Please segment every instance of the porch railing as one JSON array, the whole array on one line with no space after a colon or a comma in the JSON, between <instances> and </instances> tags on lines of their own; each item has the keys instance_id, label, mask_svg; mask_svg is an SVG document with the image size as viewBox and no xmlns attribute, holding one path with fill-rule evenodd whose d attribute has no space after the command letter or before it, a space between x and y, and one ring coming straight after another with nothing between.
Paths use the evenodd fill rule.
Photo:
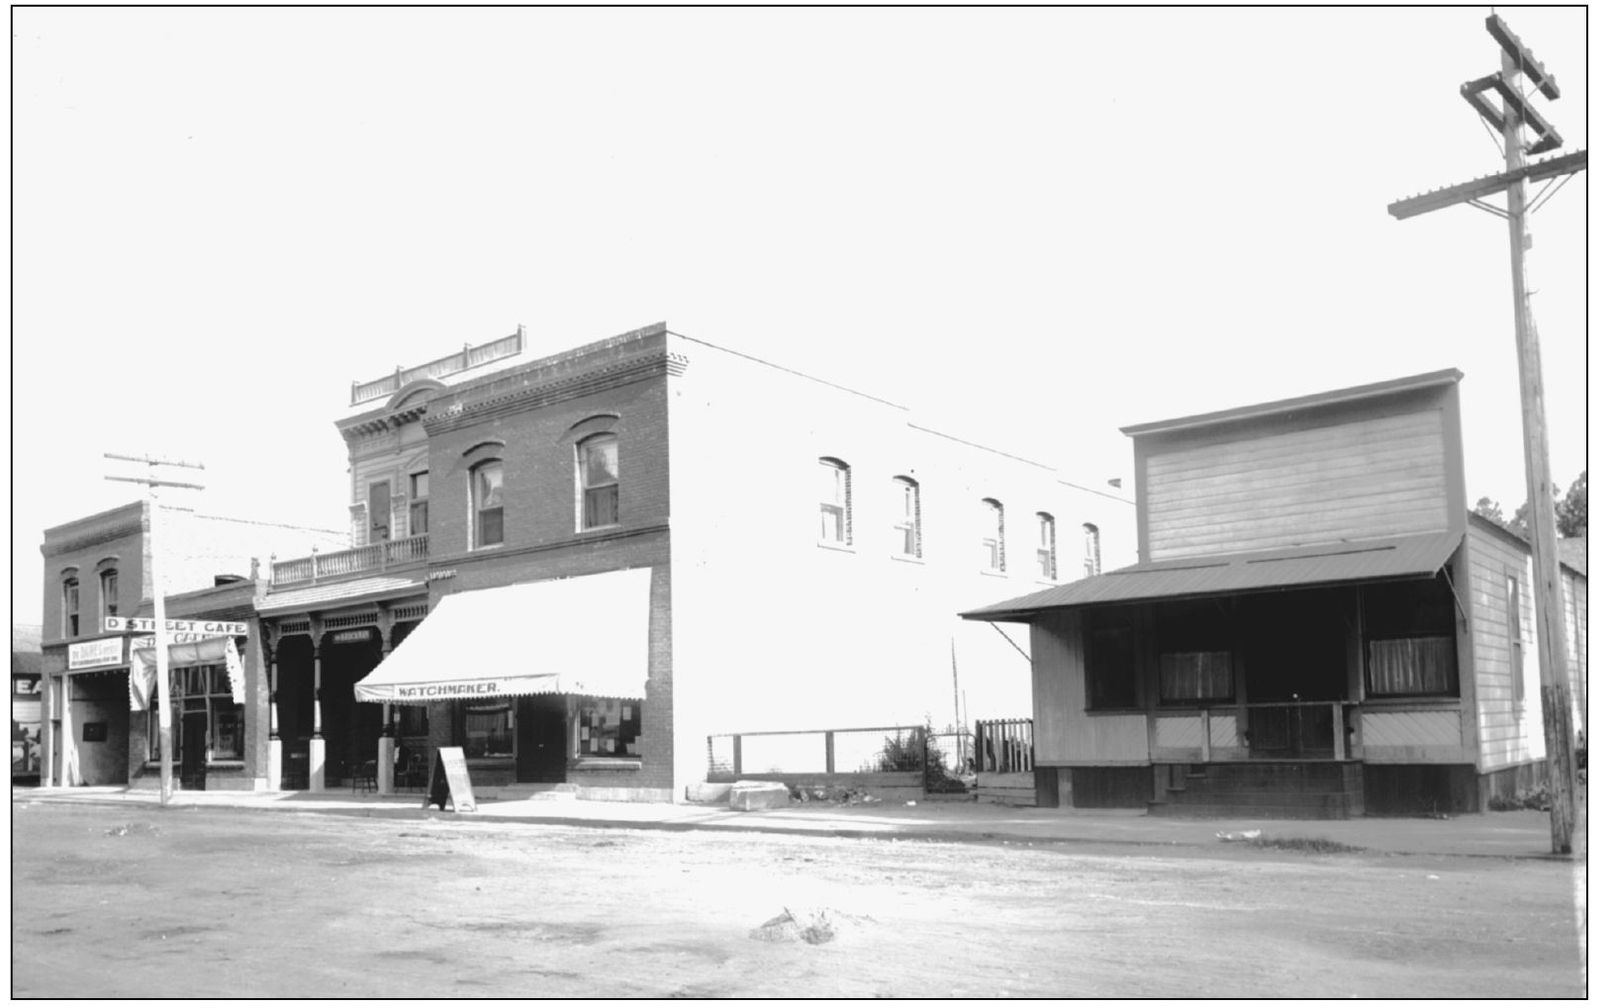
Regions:
<instances>
[{"instance_id":1,"label":"porch railing","mask_svg":"<svg viewBox=\"0 0 1614 1008\"><path fill-rule=\"evenodd\" d=\"M428 535L422 534L401 539L385 541L339 552L321 553L286 561L272 561L270 584L276 586L303 583L314 584L323 579L339 578L358 573L386 570L393 566L424 560L428 553Z\"/></svg>"},{"instance_id":2,"label":"porch railing","mask_svg":"<svg viewBox=\"0 0 1614 1008\"><path fill-rule=\"evenodd\" d=\"M1198 748L1201 762L1211 762L1213 750L1243 747L1248 757L1353 759L1359 754L1360 746L1355 738L1359 730L1358 717L1359 703L1347 701L1312 701L1298 700L1203 706L1178 711L1167 709L1154 711L1155 730L1151 732L1151 748ZM1160 741L1163 725L1170 736L1168 746ZM1185 727L1185 721L1198 722L1194 728ZM1235 726L1242 719L1242 731Z\"/></svg>"},{"instance_id":3,"label":"porch railing","mask_svg":"<svg viewBox=\"0 0 1614 1008\"><path fill-rule=\"evenodd\" d=\"M975 758L978 773L1024 773L1033 771L1032 719L1011 719L977 720L976 725Z\"/></svg>"}]
</instances>

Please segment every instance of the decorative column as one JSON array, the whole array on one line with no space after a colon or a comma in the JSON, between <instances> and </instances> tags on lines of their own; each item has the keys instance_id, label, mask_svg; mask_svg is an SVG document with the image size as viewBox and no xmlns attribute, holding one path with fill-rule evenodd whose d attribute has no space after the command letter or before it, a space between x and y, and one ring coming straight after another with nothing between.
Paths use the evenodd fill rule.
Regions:
<instances>
[{"instance_id":1,"label":"decorative column","mask_svg":"<svg viewBox=\"0 0 1614 1008\"><path fill-rule=\"evenodd\" d=\"M267 662L269 701L269 728L267 778L267 788L271 791L280 791L283 783L283 749L278 730L278 674L277 653L278 633L276 627L266 627L265 648L267 655Z\"/></svg>"},{"instance_id":2,"label":"decorative column","mask_svg":"<svg viewBox=\"0 0 1614 1008\"><path fill-rule=\"evenodd\" d=\"M309 776L308 787L311 792L321 792L325 790L325 768L326 760L325 741L322 734L322 693L321 689L323 629L320 619L310 614L310 631L314 646L312 652L313 716L312 735L309 744L308 772Z\"/></svg>"}]
</instances>

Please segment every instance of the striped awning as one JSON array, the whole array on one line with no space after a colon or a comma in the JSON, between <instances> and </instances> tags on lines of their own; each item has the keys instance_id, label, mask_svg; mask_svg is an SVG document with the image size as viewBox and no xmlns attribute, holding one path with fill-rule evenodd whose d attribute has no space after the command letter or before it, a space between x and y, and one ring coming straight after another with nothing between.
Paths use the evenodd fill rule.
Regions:
<instances>
[{"instance_id":1,"label":"striped awning","mask_svg":"<svg viewBox=\"0 0 1614 1008\"><path fill-rule=\"evenodd\" d=\"M1406 578L1435 575L1454 554L1464 533L1444 532L1236 554L1228 554L1143 563L961 613L967 620L1025 622L1044 611L1108 603L1130 602Z\"/></svg>"}]
</instances>

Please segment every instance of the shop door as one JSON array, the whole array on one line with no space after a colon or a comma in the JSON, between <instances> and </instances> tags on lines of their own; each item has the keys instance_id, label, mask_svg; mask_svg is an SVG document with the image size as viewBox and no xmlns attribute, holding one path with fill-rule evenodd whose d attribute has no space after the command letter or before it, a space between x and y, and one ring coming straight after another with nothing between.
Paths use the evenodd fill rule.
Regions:
<instances>
[{"instance_id":1,"label":"shop door","mask_svg":"<svg viewBox=\"0 0 1614 1008\"><path fill-rule=\"evenodd\" d=\"M180 788L188 790L205 790L208 723L207 710L184 710L181 719L178 743L179 748Z\"/></svg>"},{"instance_id":2,"label":"shop door","mask_svg":"<svg viewBox=\"0 0 1614 1008\"><path fill-rule=\"evenodd\" d=\"M566 780L570 738L566 699L564 695L545 694L517 698L516 733L516 781L523 783L560 783Z\"/></svg>"}]
</instances>

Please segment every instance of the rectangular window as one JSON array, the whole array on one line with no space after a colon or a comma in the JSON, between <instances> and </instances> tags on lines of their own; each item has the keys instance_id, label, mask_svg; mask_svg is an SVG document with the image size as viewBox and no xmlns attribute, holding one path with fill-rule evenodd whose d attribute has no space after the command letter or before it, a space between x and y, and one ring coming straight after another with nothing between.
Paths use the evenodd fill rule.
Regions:
<instances>
[{"instance_id":1,"label":"rectangular window","mask_svg":"<svg viewBox=\"0 0 1614 1008\"><path fill-rule=\"evenodd\" d=\"M64 636L77 636L79 632L79 583L77 578L70 578L63 582L63 630Z\"/></svg>"},{"instance_id":2,"label":"rectangular window","mask_svg":"<svg viewBox=\"0 0 1614 1008\"><path fill-rule=\"evenodd\" d=\"M608 698L580 698L578 712L577 733L577 755L581 757L637 757L641 755L639 741L642 730L641 718L642 705L637 701Z\"/></svg>"},{"instance_id":3,"label":"rectangular window","mask_svg":"<svg viewBox=\"0 0 1614 1008\"><path fill-rule=\"evenodd\" d=\"M409 475L409 536L426 535L428 528L429 472L422 472Z\"/></svg>"},{"instance_id":4,"label":"rectangular window","mask_svg":"<svg viewBox=\"0 0 1614 1008\"><path fill-rule=\"evenodd\" d=\"M474 523L474 546L479 547L502 544L503 540L502 463L490 462L480 466L472 472Z\"/></svg>"},{"instance_id":5,"label":"rectangular window","mask_svg":"<svg viewBox=\"0 0 1614 1008\"><path fill-rule=\"evenodd\" d=\"M1099 530L1094 524L1083 524L1084 538L1084 576L1090 577L1101 573L1101 560Z\"/></svg>"},{"instance_id":6,"label":"rectangular window","mask_svg":"<svg viewBox=\"0 0 1614 1008\"><path fill-rule=\"evenodd\" d=\"M1048 580L1056 580L1057 570L1055 554L1055 525L1053 516L1044 513L1038 513L1039 539L1037 557L1041 578Z\"/></svg>"},{"instance_id":7,"label":"rectangular window","mask_svg":"<svg viewBox=\"0 0 1614 1008\"><path fill-rule=\"evenodd\" d=\"M1159 654L1161 701L1167 703L1229 701L1234 698L1231 653L1223 651L1210 652L1176 652Z\"/></svg>"},{"instance_id":8,"label":"rectangular window","mask_svg":"<svg viewBox=\"0 0 1614 1008\"><path fill-rule=\"evenodd\" d=\"M822 542L844 545L850 545L849 498L849 469L844 465L829 459L820 459L820 507L821 517L820 538Z\"/></svg>"},{"instance_id":9,"label":"rectangular window","mask_svg":"<svg viewBox=\"0 0 1614 1008\"><path fill-rule=\"evenodd\" d=\"M1130 612L1091 609L1084 613L1086 681L1088 691L1087 706L1091 709L1133 708L1138 706L1133 624Z\"/></svg>"},{"instance_id":10,"label":"rectangular window","mask_svg":"<svg viewBox=\"0 0 1614 1008\"><path fill-rule=\"evenodd\" d=\"M597 435L579 445L579 473L582 498L582 529L589 529L618 524L619 475L617 438L611 435Z\"/></svg>"},{"instance_id":11,"label":"rectangular window","mask_svg":"<svg viewBox=\"0 0 1614 1008\"><path fill-rule=\"evenodd\" d=\"M101 610L103 617L114 617L118 615L118 575L116 570L107 570L100 573L100 586Z\"/></svg>"},{"instance_id":12,"label":"rectangular window","mask_svg":"<svg viewBox=\"0 0 1614 1008\"><path fill-rule=\"evenodd\" d=\"M390 505L391 497L391 482L378 482L370 484L368 500L369 528L369 543L383 542L390 539L391 525Z\"/></svg>"},{"instance_id":13,"label":"rectangular window","mask_svg":"<svg viewBox=\"0 0 1614 1008\"><path fill-rule=\"evenodd\" d=\"M983 570L993 572L1004 571L1004 532L1003 509L1000 503L990 499L983 499L981 515L982 526L981 531L983 551Z\"/></svg>"},{"instance_id":14,"label":"rectangular window","mask_svg":"<svg viewBox=\"0 0 1614 1008\"><path fill-rule=\"evenodd\" d=\"M234 702L226 669L221 665L170 668L170 711L177 744L175 755L176 762L180 757L179 748L192 742L182 737L182 716L184 712L207 712L206 736L195 741L211 750L212 760L239 760L244 758L244 723L243 706ZM159 717L154 695L152 704L147 713L148 724L149 760L160 760Z\"/></svg>"},{"instance_id":15,"label":"rectangular window","mask_svg":"<svg viewBox=\"0 0 1614 1008\"><path fill-rule=\"evenodd\" d=\"M919 507L918 485L913 481L899 477L895 481L895 545L898 556L920 557Z\"/></svg>"},{"instance_id":16,"label":"rectangular window","mask_svg":"<svg viewBox=\"0 0 1614 1008\"><path fill-rule=\"evenodd\" d=\"M514 753L514 706L510 701L486 703L466 703L463 707L463 746L466 757L483 758L513 757Z\"/></svg>"},{"instance_id":17,"label":"rectangular window","mask_svg":"<svg viewBox=\"0 0 1614 1008\"><path fill-rule=\"evenodd\" d=\"M1458 694L1454 599L1443 575L1422 580L1365 586L1361 592L1368 663L1367 689L1370 696L1454 696Z\"/></svg>"},{"instance_id":18,"label":"rectangular window","mask_svg":"<svg viewBox=\"0 0 1614 1008\"><path fill-rule=\"evenodd\" d=\"M1522 628L1523 624L1522 599L1517 577L1506 574L1506 599L1513 698L1516 707L1522 707L1525 695L1525 684Z\"/></svg>"}]
</instances>

